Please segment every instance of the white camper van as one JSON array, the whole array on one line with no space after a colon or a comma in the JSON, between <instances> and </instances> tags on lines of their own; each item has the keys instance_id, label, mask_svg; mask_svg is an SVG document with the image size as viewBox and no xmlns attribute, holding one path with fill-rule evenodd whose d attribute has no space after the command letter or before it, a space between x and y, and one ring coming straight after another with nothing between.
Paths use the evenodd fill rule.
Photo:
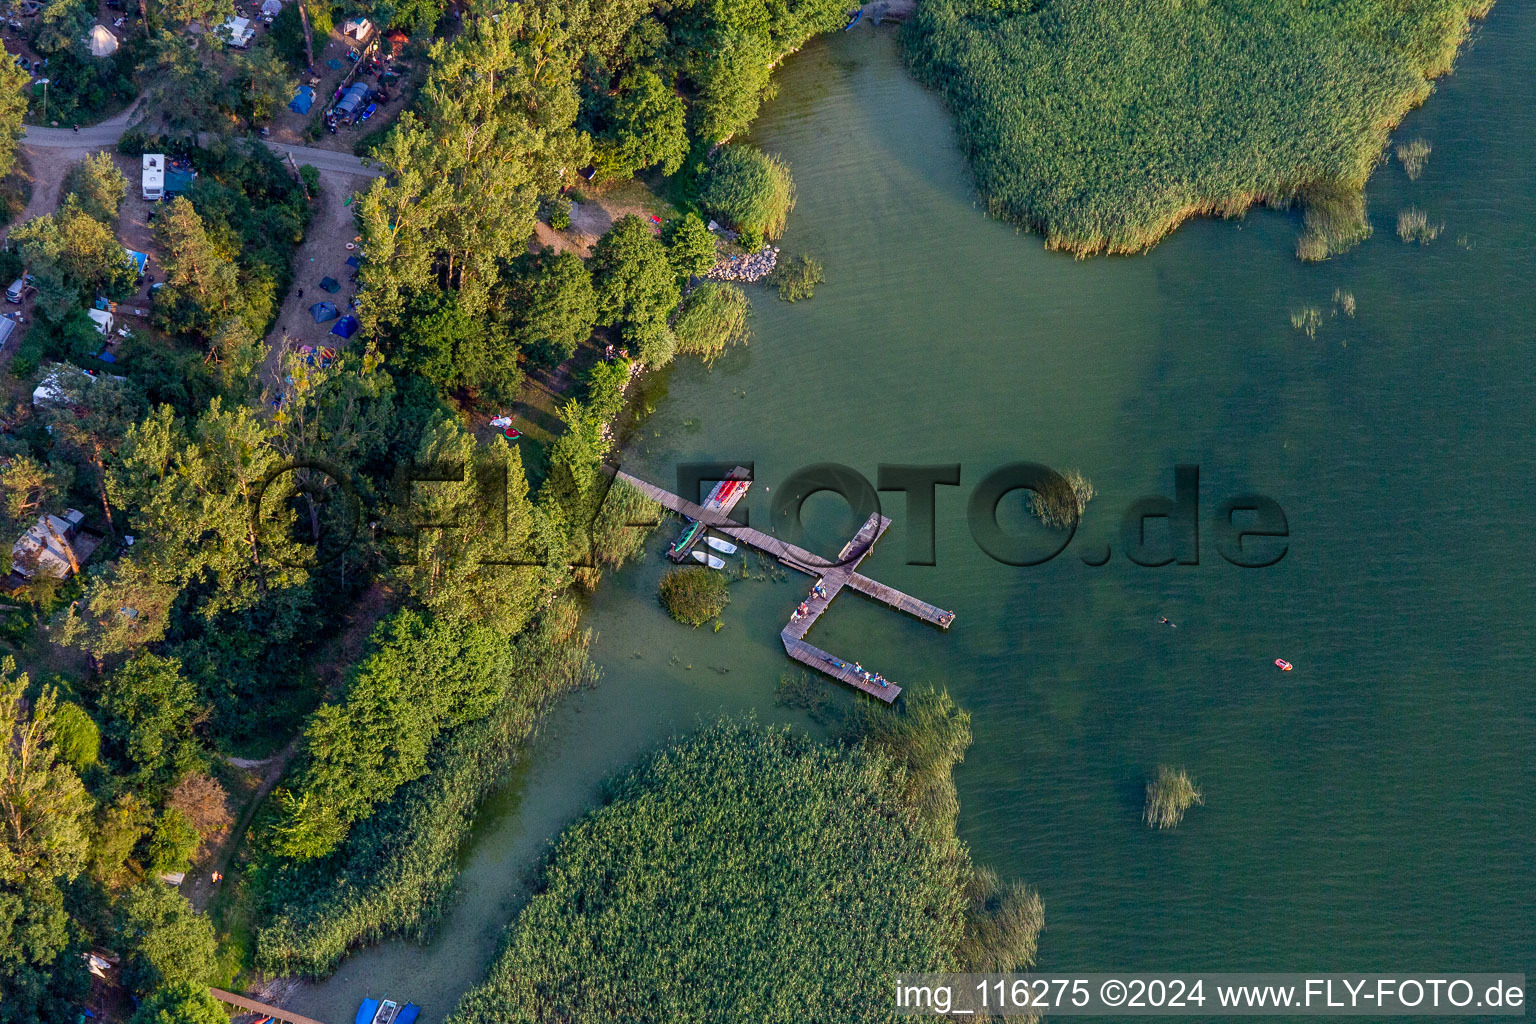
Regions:
<instances>
[{"instance_id":1,"label":"white camper van","mask_svg":"<svg viewBox=\"0 0 1536 1024\"><path fill-rule=\"evenodd\" d=\"M143 199L150 201L160 200L164 194L166 159L163 154L147 154L142 155L142 168L141 191Z\"/></svg>"}]
</instances>

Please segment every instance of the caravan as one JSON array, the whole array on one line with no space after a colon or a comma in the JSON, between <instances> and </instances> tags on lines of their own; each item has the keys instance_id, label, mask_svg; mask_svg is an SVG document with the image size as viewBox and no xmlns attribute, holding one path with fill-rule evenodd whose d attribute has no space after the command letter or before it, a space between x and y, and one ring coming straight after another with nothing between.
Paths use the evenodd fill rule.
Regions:
<instances>
[{"instance_id":1,"label":"caravan","mask_svg":"<svg viewBox=\"0 0 1536 1024\"><path fill-rule=\"evenodd\" d=\"M163 154L147 154L142 155L142 167L141 190L142 198L148 201L159 201L164 195L166 159Z\"/></svg>"}]
</instances>

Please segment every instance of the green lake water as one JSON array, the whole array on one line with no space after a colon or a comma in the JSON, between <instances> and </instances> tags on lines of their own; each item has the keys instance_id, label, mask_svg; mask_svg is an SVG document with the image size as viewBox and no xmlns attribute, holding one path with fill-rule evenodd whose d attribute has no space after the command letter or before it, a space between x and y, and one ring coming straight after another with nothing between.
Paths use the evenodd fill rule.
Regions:
<instances>
[{"instance_id":1,"label":"green lake water","mask_svg":"<svg viewBox=\"0 0 1536 1024\"><path fill-rule=\"evenodd\" d=\"M755 291L755 339L708 370L686 363L671 373L622 454L626 468L670 486L682 461L754 459L753 521L766 522L770 488L811 462L843 462L874 480L880 463L961 463L962 487L938 489L937 566L909 566L903 497L882 496L895 523L864 571L959 614L945 634L848 594L816 625L811 639L906 684L939 682L973 713L975 744L958 772L962 834L980 861L1039 888L1046 906L1042 970L1536 970L1536 692L1536 512L1536 303L1531 289L1536 262L1536 4L1498 4L1449 77L1397 133L1434 145L1419 181L1384 162L1368 188L1375 237L1320 266L1294 259L1298 215L1261 210L1240 221L1193 221L1144 257L1074 261L981 214L942 105L903 72L894 32L864 28L815 42L786 63L752 140L789 160L801 196L782 247L816 255L828 278L812 301L790 305ZM605 579L589 614L604 680L554 713L521 772L487 811L465 860L459 904L432 945L389 944L354 955L329 982L296 994L294 1008L341 1022L367 993L417 1001L436 1022L481 975L532 866L563 825L592 806L603 778L667 737L729 711L814 729L802 714L774 707L774 683L790 669L776 634L809 582L804 576L736 584L722 630L687 631L668 620L654 598L667 530L643 562ZM1272 569L1237 569L1218 557L1204 521L1200 564L1144 569L1124 557L1118 519L1143 494L1172 494L1175 463L1200 465L1202 518L1228 496L1258 491L1283 506L1291 529L1288 555ZM988 471L1018 459L1083 470L1099 491L1064 555L1034 569L1003 566L977 550L964 520L970 490ZM1160 762L1187 766L1207 798L1174 833L1153 833L1139 822L1144 781ZM854 527L839 500L822 495L805 506L810 539L831 551ZM1425 248L1397 240L1395 212L1414 203L1445 229ZM1327 318L1312 339L1290 327L1289 312L1312 304ZM1354 293L1356 316L1329 316L1336 287ZM1109 544L1108 565L1084 564Z\"/></svg>"}]
</instances>

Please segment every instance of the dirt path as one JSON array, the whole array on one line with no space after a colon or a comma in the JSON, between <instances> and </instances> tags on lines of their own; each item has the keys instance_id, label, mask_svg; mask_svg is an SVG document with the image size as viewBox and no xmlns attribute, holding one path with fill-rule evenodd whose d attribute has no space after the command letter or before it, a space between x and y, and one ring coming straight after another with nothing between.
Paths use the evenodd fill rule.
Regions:
<instances>
[{"instance_id":1,"label":"dirt path","mask_svg":"<svg viewBox=\"0 0 1536 1024\"><path fill-rule=\"evenodd\" d=\"M294 280L267 341L270 350L261 377L268 387L278 389L282 353L302 345L342 347L346 341L330 332L336 321L317 324L309 312L310 306L321 301L333 303L343 316L350 312L350 303L358 288L349 280L354 272L345 262L357 252L346 247L357 235L352 206L345 204L362 182L353 175L321 170L319 207L295 256ZM342 288L334 295L320 289L320 281L328 276L339 282Z\"/></svg>"}]
</instances>

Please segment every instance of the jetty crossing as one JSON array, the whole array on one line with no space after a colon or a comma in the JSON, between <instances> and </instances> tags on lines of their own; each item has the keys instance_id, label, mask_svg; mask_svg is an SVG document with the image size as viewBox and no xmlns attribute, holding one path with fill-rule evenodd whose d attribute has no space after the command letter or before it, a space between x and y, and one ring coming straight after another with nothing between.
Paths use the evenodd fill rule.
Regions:
<instances>
[{"instance_id":1,"label":"jetty crossing","mask_svg":"<svg viewBox=\"0 0 1536 1024\"><path fill-rule=\"evenodd\" d=\"M840 552L835 561L730 519L728 513L705 507L619 469L614 477L669 509L771 557L787 567L816 578L817 582L803 604L804 614L797 607L780 634L786 653L794 660L822 674L838 680L884 702L894 703L902 687L863 667L859 662L838 657L806 641L805 635L843 589L849 589L945 630L954 621L954 613L881 583L857 572L860 564L892 522L878 512L870 516Z\"/></svg>"}]
</instances>

